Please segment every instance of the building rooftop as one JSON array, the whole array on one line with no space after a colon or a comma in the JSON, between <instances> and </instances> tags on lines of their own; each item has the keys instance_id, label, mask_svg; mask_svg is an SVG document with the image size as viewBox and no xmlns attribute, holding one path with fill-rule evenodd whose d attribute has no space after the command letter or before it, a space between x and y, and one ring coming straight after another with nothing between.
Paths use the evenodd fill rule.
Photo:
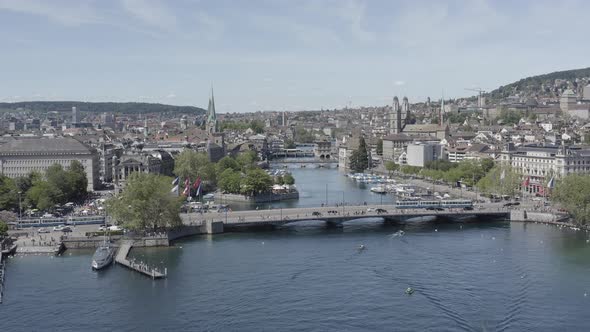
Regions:
<instances>
[{"instance_id":1,"label":"building rooftop","mask_svg":"<svg viewBox=\"0 0 590 332\"><path fill-rule=\"evenodd\" d=\"M65 153L86 154L91 152L90 148L78 141L72 138L45 138L36 137L32 138L15 138L6 142L5 144L0 145L0 155L25 154L30 154L39 153L43 154L54 153Z\"/></svg>"}]
</instances>

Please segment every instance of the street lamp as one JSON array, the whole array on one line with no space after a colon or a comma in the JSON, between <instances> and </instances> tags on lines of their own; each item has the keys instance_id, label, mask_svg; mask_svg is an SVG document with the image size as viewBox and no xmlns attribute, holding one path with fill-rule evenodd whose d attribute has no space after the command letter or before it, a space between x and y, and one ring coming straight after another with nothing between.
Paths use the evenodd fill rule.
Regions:
<instances>
[{"instance_id":1,"label":"street lamp","mask_svg":"<svg viewBox=\"0 0 590 332\"><path fill-rule=\"evenodd\" d=\"M22 217L22 210L21 197L22 191L20 191L18 192L19 200L19 221Z\"/></svg>"}]
</instances>

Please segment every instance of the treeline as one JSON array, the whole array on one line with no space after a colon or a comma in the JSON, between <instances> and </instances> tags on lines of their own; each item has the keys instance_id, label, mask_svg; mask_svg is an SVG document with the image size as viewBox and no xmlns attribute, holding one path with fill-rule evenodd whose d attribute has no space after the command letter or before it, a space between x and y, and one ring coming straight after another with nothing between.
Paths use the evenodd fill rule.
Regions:
<instances>
[{"instance_id":1,"label":"treeline","mask_svg":"<svg viewBox=\"0 0 590 332\"><path fill-rule=\"evenodd\" d=\"M79 112L98 113L108 112L125 114L148 113L158 113L201 114L206 113L206 110L198 107L188 106L178 106L155 103L123 102L90 102L68 101L33 101L29 102L0 103L0 110L12 110L23 109L38 112L50 112L54 111L59 112L71 111L72 107L76 106Z\"/></svg>"},{"instance_id":2,"label":"treeline","mask_svg":"<svg viewBox=\"0 0 590 332\"><path fill-rule=\"evenodd\" d=\"M481 160L465 160L458 163L453 163L446 160L437 160L426 163L424 168L420 167L404 165L400 169L400 173L420 175L429 179L443 181L452 184L460 182L468 186L475 186L494 166L494 161L490 159L483 159Z\"/></svg>"},{"instance_id":3,"label":"treeline","mask_svg":"<svg viewBox=\"0 0 590 332\"><path fill-rule=\"evenodd\" d=\"M88 183L83 165L77 161L72 161L69 168L66 170L59 164L55 164L49 167L44 174L33 172L26 176L13 179L4 176L0 176L0 210L18 211L19 207L19 198L23 211L27 208L34 208L45 211L52 211L58 206L70 202L80 202L85 200L87 196L87 189Z\"/></svg>"}]
</instances>

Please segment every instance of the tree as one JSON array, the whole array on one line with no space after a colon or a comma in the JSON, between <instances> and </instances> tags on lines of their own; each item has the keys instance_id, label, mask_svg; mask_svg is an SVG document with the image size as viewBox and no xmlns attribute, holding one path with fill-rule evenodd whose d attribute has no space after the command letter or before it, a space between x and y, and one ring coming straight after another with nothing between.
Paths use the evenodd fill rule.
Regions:
<instances>
[{"instance_id":1,"label":"tree","mask_svg":"<svg viewBox=\"0 0 590 332\"><path fill-rule=\"evenodd\" d=\"M233 158L229 156L226 156L222 158L222 159L218 161L216 165L215 165L218 176L223 173L226 169L231 169L235 171L239 171L241 168L240 164Z\"/></svg>"},{"instance_id":2,"label":"tree","mask_svg":"<svg viewBox=\"0 0 590 332\"><path fill-rule=\"evenodd\" d=\"M587 224L590 219L590 176L586 175L571 174L563 178L557 185L553 192L552 197L558 202L571 214L575 222L581 224Z\"/></svg>"},{"instance_id":3,"label":"tree","mask_svg":"<svg viewBox=\"0 0 590 332\"><path fill-rule=\"evenodd\" d=\"M399 165L396 164L392 161L386 161L384 167L385 165L385 169L388 171L389 175L390 177L394 171L395 172L398 168L399 170Z\"/></svg>"},{"instance_id":4,"label":"tree","mask_svg":"<svg viewBox=\"0 0 590 332\"><path fill-rule=\"evenodd\" d=\"M241 153L237 156L236 160L244 172L249 169L253 168L255 163L258 159L255 151L247 151L242 153Z\"/></svg>"},{"instance_id":5,"label":"tree","mask_svg":"<svg viewBox=\"0 0 590 332\"><path fill-rule=\"evenodd\" d=\"M5 236L8 234L8 226L5 221L0 220L0 237Z\"/></svg>"},{"instance_id":6,"label":"tree","mask_svg":"<svg viewBox=\"0 0 590 332\"><path fill-rule=\"evenodd\" d=\"M26 201L27 205L31 205L36 208L42 210L52 210L55 206L63 201L63 194L61 190L47 181L41 179L35 181L32 187L27 191L26 196Z\"/></svg>"},{"instance_id":7,"label":"tree","mask_svg":"<svg viewBox=\"0 0 590 332\"><path fill-rule=\"evenodd\" d=\"M293 185L295 184L295 180L293 176L290 174L288 173L283 176L283 183L287 185Z\"/></svg>"},{"instance_id":8,"label":"tree","mask_svg":"<svg viewBox=\"0 0 590 332\"><path fill-rule=\"evenodd\" d=\"M68 187L69 196L67 201L83 201L87 196L87 192L88 182L84 168L84 167L79 161L75 160L71 162L71 163L69 168L66 173L66 182Z\"/></svg>"},{"instance_id":9,"label":"tree","mask_svg":"<svg viewBox=\"0 0 590 332\"><path fill-rule=\"evenodd\" d=\"M183 180L189 178L192 182L200 176L203 182L206 182L213 186L216 182L216 172L215 165L210 162L206 154L197 152L193 150L187 149L178 155L175 161L175 166L174 173Z\"/></svg>"},{"instance_id":10,"label":"tree","mask_svg":"<svg viewBox=\"0 0 590 332\"><path fill-rule=\"evenodd\" d=\"M253 196L257 194L267 192L271 189L273 182L272 177L265 172L264 170L260 169L251 169L247 171L246 176L243 181L243 185L241 189L242 193L248 195Z\"/></svg>"},{"instance_id":11,"label":"tree","mask_svg":"<svg viewBox=\"0 0 590 332\"><path fill-rule=\"evenodd\" d=\"M499 165L494 167L483 177L477 182L477 186L480 192L490 195L505 195L513 197L517 194L521 179L521 176L517 173L509 166L503 166Z\"/></svg>"},{"instance_id":12,"label":"tree","mask_svg":"<svg viewBox=\"0 0 590 332\"><path fill-rule=\"evenodd\" d=\"M262 121L258 120L252 120L250 123L249 128L257 134L263 133L264 131L264 124Z\"/></svg>"},{"instance_id":13,"label":"tree","mask_svg":"<svg viewBox=\"0 0 590 332\"><path fill-rule=\"evenodd\" d=\"M118 195L113 197L106 202L107 211L113 218L121 223L127 228L135 230L151 230L156 231L159 229L179 226L182 222L179 215L181 203L184 198L176 196L170 192L172 188L171 182L171 178L154 174L138 172L133 172L127 179L125 189Z\"/></svg>"},{"instance_id":14,"label":"tree","mask_svg":"<svg viewBox=\"0 0 590 332\"><path fill-rule=\"evenodd\" d=\"M239 171L236 171L230 168L228 168L222 172L219 176L218 181L218 185L221 190L225 192L230 193L239 194L241 190L242 177Z\"/></svg>"},{"instance_id":15,"label":"tree","mask_svg":"<svg viewBox=\"0 0 590 332\"><path fill-rule=\"evenodd\" d=\"M376 151L377 155L381 156L383 153L383 139L379 139L379 140L376 147Z\"/></svg>"},{"instance_id":16,"label":"tree","mask_svg":"<svg viewBox=\"0 0 590 332\"><path fill-rule=\"evenodd\" d=\"M14 180L3 175L0 175L0 209L5 210L13 210L18 209L18 189L16 185Z\"/></svg>"},{"instance_id":17,"label":"tree","mask_svg":"<svg viewBox=\"0 0 590 332\"><path fill-rule=\"evenodd\" d=\"M363 136L359 141L359 147L352 152L350 159L350 168L355 172L363 172L367 169L369 164L367 148L366 143Z\"/></svg>"}]
</instances>

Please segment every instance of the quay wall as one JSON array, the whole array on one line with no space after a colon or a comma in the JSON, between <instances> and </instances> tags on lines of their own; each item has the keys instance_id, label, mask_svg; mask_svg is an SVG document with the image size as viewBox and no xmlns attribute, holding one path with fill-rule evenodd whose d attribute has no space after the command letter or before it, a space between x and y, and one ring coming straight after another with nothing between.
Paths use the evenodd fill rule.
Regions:
<instances>
[{"instance_id":1,"label":"quay wall","mask_svg":"<svg viewBox=\"0 0 590 332\"><path fill-rule=\"evenodd\" d=\"M558 215L553 213L545 212L533 212L525 210L510 210L510 221L526 221L548 223L556 222L563 219L565 216Z\"/></svg>"}]
</instances>

